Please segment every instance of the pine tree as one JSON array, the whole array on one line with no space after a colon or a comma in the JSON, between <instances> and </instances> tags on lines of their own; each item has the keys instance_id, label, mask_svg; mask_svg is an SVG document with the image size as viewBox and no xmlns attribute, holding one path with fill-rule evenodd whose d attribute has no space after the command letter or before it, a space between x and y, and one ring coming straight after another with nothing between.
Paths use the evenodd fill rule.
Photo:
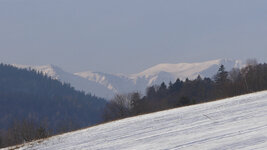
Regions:
<instances>
[{"instance_id":1,"label":"pine tree","mask_svg":"<svg viewBox=\"0 0 267 150\"><path fill-rule=\"evenodd\" d=\"M220 97L228 96L227 87L229 83L230 80L228 78L228 73L229 72L225 71L225 69L224 65L221 65L217 73L214 77L216 87L217 93L218 91L217 96Z\"/></svg>"},{"instance_id":2,"label":"pine tree","mask_svg":"<svg viewBox=\"0 0 267 150\"><path fill-rule=\"evenodd\" d=\"M229 72L225 71L225 69L224 65L221 65L217 73L218 74L216 74L214 79L216 84L218 85L222 85L223 84L227 81L228 73Z\"/></svg>"}]
</instances>

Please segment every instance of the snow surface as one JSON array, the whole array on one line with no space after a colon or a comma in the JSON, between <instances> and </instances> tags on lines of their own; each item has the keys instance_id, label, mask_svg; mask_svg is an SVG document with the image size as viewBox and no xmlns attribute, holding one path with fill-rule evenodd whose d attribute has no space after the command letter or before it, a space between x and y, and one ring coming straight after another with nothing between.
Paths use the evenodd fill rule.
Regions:
<instances>
[{"instance_id":1,"label":"snow surface","mask_svg":"<svg viewBox=\"0 0 267 150\"><path fill-rule=\"evenodd\" d=\"M28 143L19 148L22 149L38 149L42 150L79 149L105 150L110 149L118 150L123 149L132 149L136 150L149 149L157 150L158 149L193 149L200 150L211 149L215 150L228 149L267 149L267 91L245 95L213 102L180 108L139 116L125 119L65 134L50 138L43 141Z\"/></svg>"},{"instance_id":2,"label":"snow surface","mask_svg":"<svg viewBox=\"0 0 267 150\"><path fill-rule=\"evenodd\" d=\"M88 71L76 73L69 73L56 66L52 65L41 66L13 65L22 68L31 68L44 73L51 77L55 79L61 80L63 82L69 83L77 89L85 91L87 93L91 93L97 96L107 98L105 99L110 99L117 93L127 93L137 91L141 93L144 93L147 87L153 85L160 84L164 82L168 84L170 81L175 82L177 78L184 80L187 78L192 79L196 78L199 75L203 77L212 77L217 71L220 65L223 64L227 70L229 70L235 67L240 69L243 65L242 62L238 60L224 59L215 60L197 63L190 63L168 64L160 64L152 67L140 73L125 75L112 74L97 72Z\"/></svg>"}]
</instances>

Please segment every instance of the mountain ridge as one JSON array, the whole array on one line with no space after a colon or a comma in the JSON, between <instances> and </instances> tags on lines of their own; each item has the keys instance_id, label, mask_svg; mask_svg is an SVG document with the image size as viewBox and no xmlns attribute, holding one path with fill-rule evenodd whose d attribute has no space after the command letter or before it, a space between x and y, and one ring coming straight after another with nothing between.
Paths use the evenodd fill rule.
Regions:
<instances>
[{"instance_id":1,"label":"mountain ridge","mask_svg":"<svg viewBox=\"0 0 267 150\"><path fill-rule=\"evenodd\" d=\"M179 63L175 64L165 63L156 65L149 68L141 72L134 74L124 75L126 74L112 74L99 72L87 71L74 73L70 73L65 71L59 67L52 65L35 66L31 65L22 65L12 64L15 66L21 68L29 68L34 69L63 82L69 83L75 88L107 99L111 99L116 93L127 93L135 91L145 93L146 87L162 83L174 82L178 78L182 80L189 79L194 79L199 75L203 77L212 77L217 71L220 65L223 64L227 70L234 68L240 68L244 66L241 60L223 59L218 59L209 61L193 63Z\"/></svg>"}]
</instances>

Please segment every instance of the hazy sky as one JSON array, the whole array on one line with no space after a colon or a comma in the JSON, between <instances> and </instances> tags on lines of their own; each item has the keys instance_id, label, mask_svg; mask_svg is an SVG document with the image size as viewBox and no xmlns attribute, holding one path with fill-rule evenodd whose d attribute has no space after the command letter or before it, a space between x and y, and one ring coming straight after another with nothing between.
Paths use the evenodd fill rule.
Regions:
<instances>
[{"instance_id":1,"label":"hazy sky","mask_svg":"<svg viewBox=\"0 0 267 150\"><path fill-rule=\"evenodd\" d=\"M195 62L223 58L241 59L252 58L267 62L267 0L0 0L0 61L6 63L29 64L41 65L46 64L53 64L59 66L68 71L75 72L88 70L115 73L133 73L141 71L156 64L163 63Z\"/></svg>"}]
</instances>

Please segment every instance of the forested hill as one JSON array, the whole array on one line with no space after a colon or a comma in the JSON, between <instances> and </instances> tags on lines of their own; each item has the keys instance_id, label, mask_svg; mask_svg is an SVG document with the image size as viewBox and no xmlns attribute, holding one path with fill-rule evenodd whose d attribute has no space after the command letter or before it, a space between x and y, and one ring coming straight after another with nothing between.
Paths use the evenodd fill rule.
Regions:
<instances>
[{"instance_id":1,"label":"forested hill","mask_svg":"<svg viewBox=\"0 0 267 150\"><path fill-rule=\"evenodd\" d=\"M12 122L24 119L33 120L36 122L43 123L49 128L55 130L58 128L62 129L65 128L74 128L84 127L101 122L101 115L106 102L105 100L91 95L87 95L83 92L77 91L68 84L62 83L38 72L28 69L19 69L10 65L0 64L0 129L7 129L12 123Z\"/></svg>"}]
</instances>

